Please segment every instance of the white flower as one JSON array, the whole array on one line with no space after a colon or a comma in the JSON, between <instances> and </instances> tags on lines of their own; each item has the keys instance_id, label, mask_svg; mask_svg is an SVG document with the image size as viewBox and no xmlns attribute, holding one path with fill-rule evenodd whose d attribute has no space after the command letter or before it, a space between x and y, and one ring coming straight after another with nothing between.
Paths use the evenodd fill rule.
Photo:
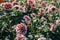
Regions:
<instances>
[{"instance_id":1,"label":"white flower","mask_svg":"<svg viewBox=\"0 0 60 40\"><path fill-rule=\"evenodd\" d=\"M59 25L60 25L60 20L56 20L56 24Z\"/></svg>"}]
</instances>

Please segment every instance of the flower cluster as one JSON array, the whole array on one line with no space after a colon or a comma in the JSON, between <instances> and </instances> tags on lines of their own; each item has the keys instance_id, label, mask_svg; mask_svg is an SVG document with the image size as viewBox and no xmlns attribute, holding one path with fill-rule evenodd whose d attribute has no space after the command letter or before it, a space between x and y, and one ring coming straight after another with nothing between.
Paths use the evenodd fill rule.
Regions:
<instances>
[{"instance_id":1,"label":"flower cluster","mask_svg":"<svg viewBox=\"0 0 60 40\"><path fill-rule=\"evenodd\" d=\"M14 35L12 38L16 35L16 37L14 37L18 40L51 40L49 39L54 40L60 40L59 36L60 38L60 33L59 35L60 31L60 26L59 28L60 24L60 5L59 7L60 3L60 0L55 1L57 0L50 0L52 1L46 0L24 0L16 1L18 0L7 2L2 3L2 1L4 0L0 1L1 2L0 7L0 14L1 18L0 16L1 21L0 19L1 23L0 21L2 27L0 27L2 33L8 33L9 36L7 37L9 38L11 34ZM4 36L2 36L2 40L3 40L3 39L5 35L2 34L0 34ZM13 28L12 26L15 26L13 25L18 25ZM14 40L15 39L10 39L10 40ZM39 36L44 35L41 37ZM16 31L16 34L15 33Z\"/></svg>"},{"instance_id":2,"label":"flower cluster","mask_svg":"<svg viewBox=\"0 0 60 40\"><path fill-rule=\"evenodd\" d=\"M17 25L16 30L17 40L26 40L24 36L25 35L27 31L27 26L23 23L21 23Z\"/></svg>"}]
</instances>

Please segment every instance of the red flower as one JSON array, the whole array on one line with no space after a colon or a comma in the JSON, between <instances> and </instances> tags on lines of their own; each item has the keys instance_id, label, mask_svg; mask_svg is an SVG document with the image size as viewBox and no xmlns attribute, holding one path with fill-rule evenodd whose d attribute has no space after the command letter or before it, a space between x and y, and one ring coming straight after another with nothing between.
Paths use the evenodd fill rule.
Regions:
<instances>
[{"instance_id":1,"label":"red flower","mask_svg":"<svg viewBox=\"0 0 60 40\"><path fill-rule=\"evenodd\" d=\"M12 4L10 3L6 3L2 6L4 6L4 10L11 10L12 8Z\"/></svg>"},{"instance_id":2,"label":"red flower","mask_svg":"<svg viewBox=\"0 0 60 40\"><path fill-rule=\"evenodd\" d=\"M16 30L17 34L26 34L27 30L27 26L23 23L19 23L21 24L18 24Z\"/></svg>"}]
</instances>

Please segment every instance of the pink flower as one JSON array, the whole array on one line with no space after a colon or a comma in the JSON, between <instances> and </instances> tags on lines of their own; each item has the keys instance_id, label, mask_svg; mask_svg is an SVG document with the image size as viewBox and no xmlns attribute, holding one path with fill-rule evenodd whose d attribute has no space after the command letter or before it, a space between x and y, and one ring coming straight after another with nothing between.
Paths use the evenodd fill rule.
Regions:
<instances>
[{"instance_id":1,"label":"pink flower","mask_svg":"<svg viewBox=\"0 0 60 40\"><path fill-rule=\"evenodd\" d=\"M58 12L60 12L60 8L58 8Z\"/></svg>"},{"instance_id":2,"label":"pink flower","mask_svg":"<svg viewBox=\"0 0 60 40\"><path fill-rule=\"evenodd\" d=\"M22 1L22 3L20 7L20 11L26 13L27 12L27 8L25 3Z\"/></svg>"},{"instance_id":3,"label":"pink flower","mask_svg":"<svg viewBox=\"0 0 60 40\"><path fill-rule=\"evenodd\" d=\"M26 37L22 34L17 34L17 40L26 40Z\"/></svg>"},{"instance_id":4,"label":"pink flower","mask_svg":"<svg viewBox=\"0 0 60 40\"><path fill-rule=\"evenodd\" d=\"M27 4L29 5L33 4L36 5L37 0L27 0Z\"/></svg>"},{"instance_id":5,"label":"pink flower","mask_svg":"<svg viewBox=\"0 0 60 40\"><path fill-rule=\"evenodd\" d=\"M32 24L30 23L32 22L28 21L26 22L27 26L30 26Z\"/></svg>"},{"instance_id":6,"label":"pink flower","mask_svg":"<svg viewBox=\"0 0 60 40\"><path fill-rule=\"evenodd\" d=\"M6 11L12 10L12 4L10 3L4 3L3 8L4 6L4 10L8 10Z\"/></svg>"},{"instance_id":7,"label":"pink flower","mask_svg":"<svg viewBox=\"0 0 60 40\"><path fill-rule=\"evenodd\" d=\"M45 9L41 8L39 9L40 15L44 16L44 10Z\"/></svg>"},{"instance_id":8,"label":"pink flower","mask_svg":"<svg viewBox=\"0 0 60 40\"><path fill-rule=\"evenodd\" d=\"M12 6L19 5L18 2L13 1L12 3L14 5Z\"/></svg>"},{"instance_id":9,"label":"pink flower","mask_svg":"<svg viewBox=\"0 0 60 40\"><path fill-rule=\"evenodd\" d=\"M22 35L26 34L27 30L27 26L23 23L21 23L17 25L16 30L17 34L24 34Z\"/></svg>"},{"instance_id":10,"label":"pink flower","mask_svg":"<svg viewBox=\"0 0 60 40\"><path fill-rule=\"evenodd\" d=\"M32 10L36 10L37 9L36 6L37 5L31 4L31 8Z\"/></svg>"},{"instance_id":11,"label":"pink flower","mask_svg":"<svg viewBox=\"0 0 60 40\"><path fill-rule=\"evenodd\" d=\"M56 20L56 23L59 27L60 24L60 20Z\"/></svg>"},{"instance_id":12,"label":"pink flower","mask_svg":"<svg viewBox=\"0 0 60 40\"><path fill-rule=\"evenodd\" d=\"M32 13L31 16L34 20L35 19L37 15L34 13Z\"/></svg>"},{"instance_id":13,"label":"pink flower","mask_svg":"<svg viewBox=\"0 0 60 40\"><path fill-rule=\"evenodd\" d=\"M26 22L29 21L31 21L31 18L27 15L26 15L22 18L24 18Z\"/></svg>"},{"instance_id":14,"label":"pink flower","mask_svg":"<svg viewBox=\"0 0 60 40\"><path fill-rule=\"evenodd\" d=\"M20 5L15 5L14 7L13 5L13 9L20 10Z\"/></svg>"},{"instance_id":15,"label":"pink flower","mask_svg":"<svg viewBox=\"0 0 60 40\"><path fill-rule=\"evenodd\" d=\"M27 10L26 6L21 5L20 7L20 11L26 13L27 11Z\"/></svg>"},{"instance_id":16,"label":"pink flower","mask_svg":"<svg viewBox=\"0 0 60 40\"><path fill-rule=\"evenodd\" d=\"M48 5L50 6L46 6L46 11L49 13L53 11L56 11L56 7L53 5Z\"/></svg>"},{"instance_id":17,"label":"pink flower","mask_svg":"<svg viewBox=\"0 0 60 40\"><path fill-rule=\"evenodd\" d=\"M44 6L48 5L47 4L46 1L41 1L41 5Z\"/></svg>"},{"instance_id":18,"label":"pink flower","mask_svg":"<svg viewBox=\"0 0 60 40\"><path fill-rule=\"evenodd\" d=\"M36 9L37 0L27 0L27 4L30 5L32 10L36 10L37 8Z\"/></svg>"},{"instance_id":19,"label":"pink flower","mask_svg":"<svg viewBox=\"0 0 60 40\"><path fill-rule=\"evenodd\" d=\"M42 23L44 21L48 21L47 20L46 18L42 16L41 19Z\"/></svg>"},{"instance_id":20,"label":"pink flower","mask_svg":"<svg viewBox=\"0 0 60 40\"><path fill-rule=\"evenodd\" d=\"M53 5L51 8L52 11L55 11L56 9L55 5L54 7Z\"/></svg>"},{"instance_id":21,"label":"pink flower","mask_svg":"<svg viewBox=\"0 0 60 40\"><path fill-rule=\"evenodd\" d=\"M38 40L45 40L47 39L43 37L39 37L41 38L38 38Z\"/></svg>"},{"instance_id":22,"label":"pink flower","mask_svg":"<svg viewBox=\"0 0 60 40\"><path fill-rule=\"evenodd\" d=\"M54 31L56 29L56 25L52 23L50 23L50 31Z\"/></svg>"}]
</instances>

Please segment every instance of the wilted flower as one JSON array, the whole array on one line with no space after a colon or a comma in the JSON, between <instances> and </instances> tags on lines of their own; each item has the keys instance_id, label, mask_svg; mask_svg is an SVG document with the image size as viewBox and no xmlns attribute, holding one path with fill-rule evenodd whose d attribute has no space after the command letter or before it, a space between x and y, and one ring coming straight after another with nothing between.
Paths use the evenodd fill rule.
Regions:
<instances>
[{"instance_id":1,"label":"wilted flower","mask_svg":"<svg viewBox=\"0 0 60 40\"><path fill-rule=\"evenodd\" d=\"M27 26L23 23L21 23L17 25L16 29L16 33L19 34L24 34L22 35L26 34L27 30Z\"/></svg>"},{"instance_id":2,"label":"wilted flower","mask_svg":"<svg viewBox=\"0 0 60 40\"><path fill-rule=\"evenodd\" d=\"M54 31L56 29L56 25L52 23L50 23L50 31Z\"/></svg>"},{"instance_id":3,"label":"wilted flower","mask_svg":"<svg viewBox=\"0 0 60 40\"><path fill-rule=\"evenodd\" d=\"M28 27L29 26L31 25L31 21L27 21L26 23Z\"/></svg>"},{"instance_id":4,"label":"wilted flower","mask_svg":"<svg viewBox=\"0 0 60 40\"><path fill-rule=\"evenodd\" d=\"M56 24L59 25L60 25L60 20L56 20Z\"/></svg>"},{"instance_id":5,"label":"wilted flower","mask_svg":"<svg viewBox=\"0 0 60 40\"><path fill-rule=\"evenodd\" d=\"M37 15L34 13L32 13L31 16L34 20L35 19Z\"/></svg>"},{"instance_id":6,"label":"wilted flower","mask_svg":"<svg viewBox=\"0 0 60 40\"><path fill-rule=\"evenodd\" d=\"M14 7L13 5L13 9L20 10L20 5L15 5Z\"/></svg>"},{"instance_id":7,"label":"wilted flower","mask_svg":"<svg viewBox=\"0 0 60 40\"><path fill-rule=\"evenodd\" d=\"M26 13L27 11L26 5L24 4L23 3L20 7L20 11Z\"/></svg>"},{"instance_id":8,"label":"wilted flower","mask_svg":"<svg viewBox=\"0 0 60 40\"><path fill-rule=\"evenodd\" d=\"M44 10L45 9L41 8L39 10L40 15L44 16Z\"/></svg>"},{"instance_id":9,"label":"wilted flower","mask_svg":"<svg viewBox=\"0 0 60 40\"><path fill-rule=\"evenodd\" d=\"M31 21L31 18L27 15L26 15L22 18L25 19L26 23L28 21Z\"/></svg>"},{"instance_id":10,"label":"wilted flower","mask_svg":"<svg viewBox=\"0 0 60 40\"><path fill-rule=\"evenodd\" d=\"M22 34L17 34L17 40L27 40L27 38Z\"/></svg>"},{"instance_id":11,"label":"wilted flower","mask_svg":"<svg viewBox=\"0 0 60 40\"><path fill-rule=\"evenodd\" d=\"M4 6L4 10L9 11L13 10L12 9L12 4L10 3L4 3L3 8Z\"/></svg>"}]
</instances>

